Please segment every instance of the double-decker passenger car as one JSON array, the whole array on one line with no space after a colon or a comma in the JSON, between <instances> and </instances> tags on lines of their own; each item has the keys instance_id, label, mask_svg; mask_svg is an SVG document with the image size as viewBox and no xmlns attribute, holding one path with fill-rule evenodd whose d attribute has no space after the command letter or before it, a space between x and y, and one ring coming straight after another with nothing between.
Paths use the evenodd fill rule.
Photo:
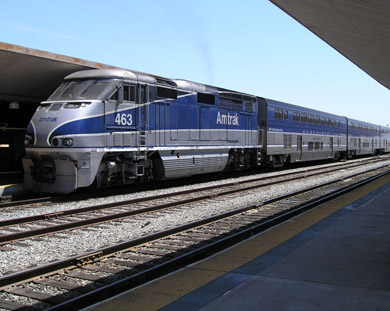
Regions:
<instances>
[{"instance_id":1,"label":"double-decker passenger car","mask_svg":"<svg viewBox=\"0 0 390 311\"><path fill-rule=\"evenodd\" d=\"M380 153L386 153L390 152L390 128L388 127L380 126Z\"/></svg>"},{"instance_id":2,"label":"double-decker passenger car","mask_svg":"<svg viewBox=\"0 0 390 311\"><path fill-rule=\"evenodd\" d=\"M356 120L348 118L348 157L351 157L359 155L379 154L381 150L380 141L380 134L381 136L380 126L369 123Z\"/></svg>"},{"instance_id":3,"label":"double-decker passenger car","mask_svg":"<svg viewBox=\"0 0 390 311\"><path fill-rule=\"evenodd\" d=\"M286 162L291 163L302 161L309 161L325 159L337 159L346 154L347 126L346 118L332 114L267 99L259 102L259 109L262 113L259 114L261 127L265 134L264 141L263 157L266 157L268 163L275 167L284 165Z\"/></svg>"},{"instance_id":4,"label":"double-decker passenger car","mask_svg":"<svg viewBox=\"0 0 390 311\"><path fill-rule=\"evenodd\" d=\"M239 170L253 168L262 165L281 166L287 163L344 157L348 155L363 154L368 150L389 151L390 140L388 128L364 134L362 129L356 130L357 121L350 122L347 131L347 119L344 117L185 80L174 80L126 70L84 70L69 75L48 100L41 103L30 122L26 135L26 156L23 160L25 175L24 181L26 189L43 192L67 193L82 187L132 183L136 180L159 180L227 170ZM361 147L349 151L347 146L355 146L355 137L357 146ZM348 132L353 135L348 145ZM388 135L381 140L380 133Z\"/></svg>"}]
</instances>

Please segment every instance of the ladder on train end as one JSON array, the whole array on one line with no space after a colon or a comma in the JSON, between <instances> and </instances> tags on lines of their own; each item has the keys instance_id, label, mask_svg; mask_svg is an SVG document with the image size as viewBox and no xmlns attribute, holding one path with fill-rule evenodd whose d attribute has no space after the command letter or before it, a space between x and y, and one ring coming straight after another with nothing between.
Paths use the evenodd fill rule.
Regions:
<instances>
[{"instance_id":1,"label":"ladder on train end","mask_svg":"<svg viewBox=\"0 0 390 311\"><path fill-rule=\"evenodd\" d=\"M147 159L147 138L146 131L141 131L139 132L138 141L139 150L138 153L138 158L136 175L139 176L143 176L145 172L145 163Z\"/></svg>"},{"instance_id":2,"label":"ladder on train end","mask_svg":"<svg viewBox=\"0 0 390 311\"><path fill-rule=\"evenodd\" d=\"M149 105L146 105L145 102L148 102L148 87L144 85L145 89L144 88L145 95L144 102L140 104L138 111L139 129L138 142L138 159L137 164L136 175L140 177L145 175L145 166L147 159L147 143L148 121L147 123L148 117L148 111ZM139 87L139 100L141 101L142 96L141 95L141 87Z\"/></svg>"}]
</instances>

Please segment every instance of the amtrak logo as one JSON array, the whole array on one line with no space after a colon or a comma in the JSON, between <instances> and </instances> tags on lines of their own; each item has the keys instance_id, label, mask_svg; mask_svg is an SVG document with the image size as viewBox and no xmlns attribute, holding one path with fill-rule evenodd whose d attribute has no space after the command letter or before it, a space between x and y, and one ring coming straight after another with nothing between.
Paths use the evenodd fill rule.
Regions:
<instances>
[{"instance_id":1,"label":"amtrak logo","mask_svg":"<svg viewBox=\"0 0 390 311\"><path fill-rule=\"evenodd\" d=\"M58 117L42 117L37 121L40 122L57 122Z\"/></svg>"},{"instance_id":2,"label":"amtrak logo","mask_svg":"<svg viewBox=\"0 0 390 311\"><path fill-rule=\"evenodd\" d=\"M229 125L239 126L239 122L238 120L239 116L237 113L234 115L226 114L222 114L218 111L217 119L216 124Z\"/></svg>"}]
</instances>

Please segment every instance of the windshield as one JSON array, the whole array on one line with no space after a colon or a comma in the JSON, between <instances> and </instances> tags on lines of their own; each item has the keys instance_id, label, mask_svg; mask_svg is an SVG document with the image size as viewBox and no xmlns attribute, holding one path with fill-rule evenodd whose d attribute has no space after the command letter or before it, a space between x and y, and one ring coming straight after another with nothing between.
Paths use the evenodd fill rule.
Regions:
<instances>
[{"instance_id":1,"label":"windshield","mask_svg":"<svg viewBox=\"0 0 390 311\"><path fill-rule=\"evenodd\" d=\"M102 100L107 99L114 92L115 88L120 82L116 80L77 80L75 81L67 81L62 83L58 88L51 96L48 100L73 100L98 99Z\"/></svg>"}]
</instances>

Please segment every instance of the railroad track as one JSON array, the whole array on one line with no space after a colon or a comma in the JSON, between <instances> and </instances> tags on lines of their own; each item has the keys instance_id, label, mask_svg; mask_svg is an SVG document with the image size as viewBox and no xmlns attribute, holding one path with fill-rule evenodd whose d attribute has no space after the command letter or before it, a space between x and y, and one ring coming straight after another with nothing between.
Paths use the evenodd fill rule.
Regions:
<instances>
[{"instance_id":1,"label":"railroad track","mask_svg":"<svg viewBox=\"0 0 390 311\"><path fill-rule=\"evenodd\" d=\"M28 207L41 206L46 203L66 202L73 199L75 200L86 199L90 197L91 195L87 193L79 193L71 194L71 197L67 196L31 196L28 198L7 198L2 202L0 202L0 209L12 207L14 208L23 207ZM389 157L380 157L382 158L375 157L363 158L358 161L350 162L340 162L331 166L335 168L344 166L347 168L350 166L357 166L379 161L386 161ZM302 170L304 170L308 172L319 169L315 167L309 167ZM282 176L287 176L291 174L288 171L277 175ZM110 191L109 189L103 188L104 191ZM127 189L129 187L123 187L119 189ZM113 188L117 190L117 188Z\"/></svg>"},{"instance_id":2,"label":"railroad track","mask_svg":"<svg viewBox=\"0 0 390 311\"><path fill-rule=\"evenodd\" d=\"M116 220L124 219L150 213L174 208L178 206L184 206L196 202L213 200L217 197L232 195L242 192L250 191L278 184L285 183L314 176L328 174L340 170L340 166L323 168L311 168L301 172L279 174L275 176L255 178L243 181L226 183L222 185L203 187L193 190L188 190L136 199L86 207L14 219L0 221L0 250L4 251L12 250L12 243L32 238L86 227ZM359 162L341 166L343 170L356 167L363 164Z\"/></svg>"},{"instance_id":3,"label":"railroad track","mask_svg":"<svg viewBox=\"0 0 390 311\"><path fill-rule=\"evenodd\" d=\"M389 167L382 167L371 171L348 176L342 180L329 182L324 185L315 186L293 193L270 199L224 213L148 235L114 245L38 267L0 277L0 308L11 310L20 309L76 310L124 290L134 287L211 254L300 213L374 179L389 173Z\"/></svg>"}]
</instances>

